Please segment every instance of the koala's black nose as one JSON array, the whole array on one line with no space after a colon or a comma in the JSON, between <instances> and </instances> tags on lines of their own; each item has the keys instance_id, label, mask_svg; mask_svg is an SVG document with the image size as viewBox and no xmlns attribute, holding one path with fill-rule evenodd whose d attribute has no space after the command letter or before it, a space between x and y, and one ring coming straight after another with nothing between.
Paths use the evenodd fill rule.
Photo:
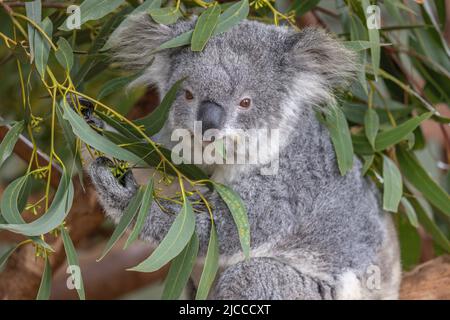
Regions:
<instances>
[{"instance_id":1,"label":"koala's black nose","mask_svg":"<svg viewBox=\"0 0 450 320\"><path fill-rule=\"evenodd\" d=\"M225 115L225 110L219 105L213 102L209 101L205 101L201 103L198 113L197 118L198 121L202 121L202 133L209 129L220 129L223 123Z\"/></svg>"}]
</instances>

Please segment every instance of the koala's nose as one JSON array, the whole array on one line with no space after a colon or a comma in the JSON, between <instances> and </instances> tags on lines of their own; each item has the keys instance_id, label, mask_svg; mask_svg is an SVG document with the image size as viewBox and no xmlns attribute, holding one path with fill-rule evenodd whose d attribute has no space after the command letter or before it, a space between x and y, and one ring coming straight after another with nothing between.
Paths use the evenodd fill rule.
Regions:
<instances>
[{"instance_id":1,"label":"koala's nose","mask_svg":"<svg viewBox=\"0 0 450 320\"><path fill-rule=\"evenodd\" d=\"M220 129L224 121L225 111L222 106L210 101L206 101L201 103L198 113L197 118L198 121L202 121L202 133L209 129Z\"/></svg>"}]
</instances>

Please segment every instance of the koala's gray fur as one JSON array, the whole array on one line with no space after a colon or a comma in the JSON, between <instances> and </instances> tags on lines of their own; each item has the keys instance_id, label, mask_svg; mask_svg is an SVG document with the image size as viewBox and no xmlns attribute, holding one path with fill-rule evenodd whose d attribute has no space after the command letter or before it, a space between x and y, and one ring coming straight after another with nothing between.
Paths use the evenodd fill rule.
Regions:
<instances>
[{"instance_id":1,"label":"koala's gray fur","mask_svg":"<svg viewBox=\"0 0 450 320\"><path fill-rule=\"evenodd\" d=\"M267 25L252 21L244 21L228 32L213 37L202 52L193 52L187 47L167 50L150 54L162 43L185 31L192 29L195 21L182 21L170 26L155 24L147 15L131 16L114 38L114 56L126 69L145 70L138 83L156 84L163 95L178 79L189 76L183 85L192 92L195 98L191 101L186 100L181 89L170 112L169 120L163 132L170 133L173 128L192 129L199 103L206 100L220 104L226 111L226 118L221 129L280 128L282 143L279 158L279 169L277 175L261 175L256 165L218 165L212 169L212 178L228 184L241 196L247 208L251 230L251 257L248 261L243 258L236 228L230 212L215 192L205 195L214 207L214 217L220 242L221 270L210 297L214 299L332 299L397 298L400 278L400 269L397 239L391 219L380 207L380 197L373 183L361 175L361 162L356 158L354 168L343 177L339 173L334 150L327 130L316 118L316 110L333 101L333 89L345 86L355 70L355 57L323 31L308 28L297 34L289 29ZM107 214L117 221L137 187L131 172L126 175L124 183L119 183L112 175L106 158L99 158L92 164L89 171ZM157 243L163 238L174 220L174 216L163 212L154 202L142 233L143 239ZM206 212L197 216L197 230L200 240L200 258L205 256L209 238L210 219ZM243 96L252 98L252 107L245 111L237 107ZM176 214L180 209L171 202L163 203L166 208ZM169 143L167 135L162 134L161 140ZM377 270L381 281L377 287Z\"/></svg>"}]
</instances>

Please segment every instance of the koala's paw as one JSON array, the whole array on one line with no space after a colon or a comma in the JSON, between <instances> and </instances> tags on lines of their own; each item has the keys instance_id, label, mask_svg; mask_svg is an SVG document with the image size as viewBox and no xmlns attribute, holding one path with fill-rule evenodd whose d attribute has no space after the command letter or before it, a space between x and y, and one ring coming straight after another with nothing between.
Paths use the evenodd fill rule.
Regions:
<instances>
[{"instance_id":1,"label":"koala's paw","mask_svg":"<svg viewBox=\"0 0 450 320\"><path fill-rule=\"evenodd\" d=\"M103 121L94 115L94 106L92 102L82 97L76 96L74 98L74 96L70 94L66 96L66 100L72 109L77 110L76 104L74 105L78 99L78 102L81 107L80 111L84 118L87 123L96 129L104 129L105 126Z\"/></svg>"},{"instance_id":2,"label":"koala's paw","mask_svg":"<svg viewBox=\"0 0 450 320\"><path fill-rule=\"evenodd\" d=\"M125 208L129 201L134 195L137 192L138 186L132 173L131 170L124 173L121 177L117 177L113 174L114 164L111 160L105 157L99 157L90 164L88 172L95 187L100 197L108 206L120 209Z\"/></svg>"}]
</instances>

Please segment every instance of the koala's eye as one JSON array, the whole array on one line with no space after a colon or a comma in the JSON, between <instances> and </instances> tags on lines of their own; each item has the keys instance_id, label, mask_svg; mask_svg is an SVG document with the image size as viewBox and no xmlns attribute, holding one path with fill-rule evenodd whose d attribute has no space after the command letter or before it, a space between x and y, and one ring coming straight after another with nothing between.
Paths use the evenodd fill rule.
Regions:
<instances>
[{"instance_id":1,"label":"koala's eye","mask_svg":"<svg viewBox=\"0 0 450 320\"><path fill-rule=\"evenodd\" d=\"M194 98L193 94L189 90L185 90L185 98L188 100L193 100Z\"/></svg>"},{"instance_id":2,"label":"koala's eye","mask_svg":"<svg viewBox=\"0 0 450 320\"><path fill-rule=\"evenodd\" d=\"M246 99L241 100L239 105L241 106L239 107L245 108L249 108L251 105L251 100L248 98L244 98Z\"/></svg>"}]
</instances>

